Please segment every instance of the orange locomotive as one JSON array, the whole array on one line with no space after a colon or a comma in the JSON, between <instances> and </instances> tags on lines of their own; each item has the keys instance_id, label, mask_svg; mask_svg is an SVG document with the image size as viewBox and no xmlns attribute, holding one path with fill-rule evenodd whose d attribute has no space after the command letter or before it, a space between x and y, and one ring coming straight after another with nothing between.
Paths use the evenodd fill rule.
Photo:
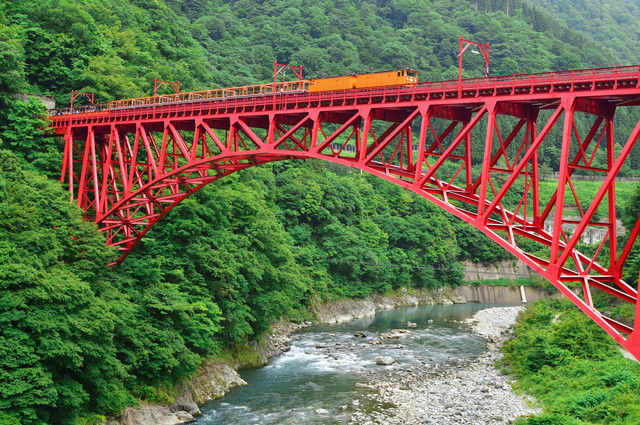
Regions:
<instances>
[{"instance_id":1,"label":"orange locomotive","mask_svg":"<svg viewBox=\"0 0 640 425\"><path fill-rule=\"evenodd\" d=\"M371 73L346 76L331 77L309 80L309 85L308 92L319 92L339 90L357 89L399 85L410 85L418 82L417 72L409 69L402 69L402 70Z\"/></svg>"},{"instance_id":2,"label":"orange locomotive","mask_svg":"<svg viewBox=\"0 0 640 425\"><path fill-rule=\"evenodd\" d=\"M275 92L284 94L299 93L311 93L342 90L360 89L401 85L411 85L418 82L417 72L410 69L399 70L371 73L284 82L229 88L207 90L203 91L154 96L133 99L117 100L109 102L108 109L113 110L136 107L141 107L171 103L199 102L214 99L222 99L271 95Z\"/></svg>"}]
</instances>

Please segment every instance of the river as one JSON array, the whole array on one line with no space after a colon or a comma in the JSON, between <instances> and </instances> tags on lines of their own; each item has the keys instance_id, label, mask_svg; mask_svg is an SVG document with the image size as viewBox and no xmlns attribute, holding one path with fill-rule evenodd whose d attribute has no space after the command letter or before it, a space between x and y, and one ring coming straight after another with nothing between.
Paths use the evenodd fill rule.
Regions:
<instances>
[{"instance_id":1,"label":"river","mask_svg":"<svg viewBox=\"0 0 640 425\"><path fill-rule=\"evenodd\" d=\"M296 424L346 424L355 410L368 411L385 410L385 405L362 395L372 390L365 388L356 388L356 383L368 384L373 379L384 379L384 373L418 364L437 366L453 365L471 360L485 352L487 345L485 340L475 335L461 322L480 310L493 306L486 304L461 304L463 305L405 307L379 311L374 316L338 325L312 326L292 335L291 350L274 358L266 367L240 372L249 385L235 388L222 398L201 407L203 415L197 420L199 425ZM389 366L376 365L376 359L382 356L392 356L396 363ZM386 338L380 336L391 330L403 330ZM415 323L415 327L408 326L409 322Z\"/></svg>"}]
</instances>

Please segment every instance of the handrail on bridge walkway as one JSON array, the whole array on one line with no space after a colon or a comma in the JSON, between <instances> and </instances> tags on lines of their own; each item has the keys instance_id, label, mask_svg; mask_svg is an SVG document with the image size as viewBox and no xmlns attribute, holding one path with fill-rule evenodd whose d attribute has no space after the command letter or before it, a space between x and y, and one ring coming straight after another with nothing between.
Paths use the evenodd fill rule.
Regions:
<instances>
[{"instance_id":1,"label":"handrail on bridge walkway","mask_svg":"<svg viewBox=\"0 0 640 425\"><path fill-rule=\"evenodd\" d=\"M384 103L390 97L399 97L421 99L457 99L503 95L547 93L583 90L598 90L602 88L640 87L640 65L548 72L472 78L418 83L408 86L390 86L374 88L343 90L313 93L299 92L271 93L252 96L225 96L226 88L122 100L99 104L77 107L71 112L68 107L52 111L53 127L69 125L72 117L85 116L86 119L98 119L108 113L112 117L123 117L135 115L144 110L148 112L150 106L160 107L163 109L153 111L163 114L202 110L211 108L213 101L217 108L235 108L296 109L312 103L331 102L336 99L350 99L356 102L360 99L374 99L373 103ZM274 104L274 96L281 101ZM113 108L114 102L118 102L118 108Z\"/></svg>"}]
</instances>

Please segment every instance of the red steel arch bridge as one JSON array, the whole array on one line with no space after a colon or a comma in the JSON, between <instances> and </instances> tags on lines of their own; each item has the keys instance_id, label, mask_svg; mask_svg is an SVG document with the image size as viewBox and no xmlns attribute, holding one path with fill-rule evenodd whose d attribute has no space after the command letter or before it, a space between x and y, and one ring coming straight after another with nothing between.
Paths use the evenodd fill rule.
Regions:
<instances>
[{"instance_id":1,"label":"red steel arch bridge","mask_svg":"<svg viewBox=\"0 0 640 425\"><path fill-rule=\"evenodd\" d=\"M143 236L176 205L202 187L236 171L273 161L316 158L356 168L411 190L483 232L556 287L633 355L640 359L640 314L636 314L635 323L621 323L594 307L592 295L601 290L638 309L638 282L623 280L624 268L640 231L640 220L623 234L617 223L615 179L640 137L640 116L633 107L640 105L640 66L625 67L494 77L320 93L277 93L268 95L155 104L52 116L52 126L65 142L62 178L77 203L105 234L108 244L119 248L121 262ZM559 172L554 194L545 197L540 190L541 173L538 159L542 149L559 145ZM576 188L577 176L586 172L601 176L602 186L586 200ZM604 234L593 254L577 250L581 237L593 228ZM637 124L625 129L618 123L621 112Z\"/></svg>"}]
</instances>

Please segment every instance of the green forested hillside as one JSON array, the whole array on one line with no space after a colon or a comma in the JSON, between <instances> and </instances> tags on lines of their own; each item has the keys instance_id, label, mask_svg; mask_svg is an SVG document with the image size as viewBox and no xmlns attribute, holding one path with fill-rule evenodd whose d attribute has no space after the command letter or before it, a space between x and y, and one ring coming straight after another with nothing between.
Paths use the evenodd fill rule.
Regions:
<instances>
[{"instance_id":1,"label":"green forested hillside","mask_svg":"<svg viewBox=\"0 0 640 425\"><path fill-rule=\"evenodd\" d=\"M96 92L102 100L138 96L149 91L152 77L182 81L185 90L269 81L273 61L302 64L311 76L343 74L400 67L411 67L420 71L423 80L456 78L457 37L461 35L492 44L493 74L505 74L615 65L624 57L611 50L597 48L584 33L568 30L565 24L520 0L485 3L481 1L353 0L275 0L262 2L222 0L197 1L167 0L168 7L160 0L4 1L0 13L3 38L10 48L2 66L12 73L11 88L57 95L62 102L70 89ZM481 74L482 69L469 62L469 75Z\"/></svg>"},{"instance_id":2,"label":"green forested hillside","mask_svg":"<svg viewBox=\"0 0 640 425\"><path fill-rule=\"evenodd\" d=\"M269 324L283 317L298 320L309 318L309 307L327 298L363 296L402 287L435 287L459 282L458 259L492 262L506 257L506 253L479 234L406 191L371 177L310 161L301 164L284 163L248 170L211 185L181 204L149 234L119 268L102 267L114 254L90 223L85 222L56 179L61 157L61 141L46 134L45 112L37 102L26 103L10 95L21 92L52 95L64 106L71 89L96 93L98 101L150 94L153 78L182 81L183 91L270 81L273 61L304 65L307 76L318 76L405 67L417 68L423 81L456 78L458 35L492 44L492 74L502 74L617 65L625 59L615 49L599 48L591 35L570 27L541 9L523 1L327 0L236 1L208 0L0 0L0 425L90 423L139 400L166 401L171 383L190 375L205 357L229 355L262 335ZM465 76L482 75L482 67L476 56L465 61ZM547 165L553 169L554 153L550 151Z\"/></svg>"},{"instance_id":3,"label":"green forested hillside","mask_svg":"<svg viewBox=\"0 0 640 425\"><path fill-rule=\"evenodd\" d=\"M312 162L300 167L277 166L251 170L206 188L179 206L118 269L103 267L114 255L90 223L81 220L81 213L68 199L58 182L20 168L17 156L0 150L0 384L0 424L75 423L79 415L115 413L139 397L161 402L166 398L152 389L180 380L193 372L204 357L225 355L262 334L274 322L283 317L302 320L311 317L306 309L324 298L363 296L404 286L433 287L457 283L460 277L453 264L458 254L455 224L425 201L365 175L338 175ZM479 241L478 256L501 254ZM403 264L400 270L388 264Z\"/></svg>"},{"instance_id":4,"label":"green forested hillside","mask_svg":"<svg viewBox=\"0 0 640 425\"><path fill-rule=\"evenodd\" d=\"M531 0L532 3L537 5L565 22L568 27L589 35L595 40L594 47L611 52L621 59L623 64L640 64L640 3L636 0Z\"/></svg>"}]
</instances>

